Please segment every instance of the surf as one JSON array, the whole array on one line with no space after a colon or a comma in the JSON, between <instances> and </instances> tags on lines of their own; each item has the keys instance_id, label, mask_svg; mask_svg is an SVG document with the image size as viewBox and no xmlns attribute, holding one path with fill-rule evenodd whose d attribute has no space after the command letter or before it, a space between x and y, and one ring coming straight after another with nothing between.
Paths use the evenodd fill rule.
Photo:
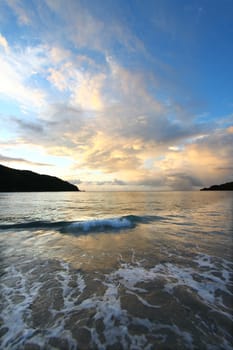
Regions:
<instances>
[{"instance_id":1,"label":"surf","mask_svg":"<svg viewBox=\"0 0 233 350\"><path fill-rule=\"evenodd\" d=\"M147 224L156 220L161 220L162 218L158 216L146 216L128 215L123 216L115 217L92 218L88 218L83 220L73 221L57 221L53 222L47 221L35 221L19 223L5 224L0 225L0 230L55 230L61 233L79 234L84 233L114 231L118 231L126 229L131 229L135 228L138 224Z\"/></svg>"}]
</instances>

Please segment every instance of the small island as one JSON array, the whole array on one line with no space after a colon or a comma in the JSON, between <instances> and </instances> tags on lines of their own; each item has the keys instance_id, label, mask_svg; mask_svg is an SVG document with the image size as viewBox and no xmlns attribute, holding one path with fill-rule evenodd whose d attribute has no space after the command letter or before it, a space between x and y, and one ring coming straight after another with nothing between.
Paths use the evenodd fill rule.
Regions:
<instances>
[{"instance_id":1,"label":"small island","mask_svg":"<svg viewBox=\"0 0 233 350\"><path fill-rule=\"evenodd\" d=\"M233 191L233 182L229 182L227 183L226 183L218 185L214 185L208 188L204 188L199 191Z\"/></svg>"},{"instance_id":2,"label":"small island","mask_svg":"<svg viewBox=\"0 0 233 350\"><path fill-rule=\"evenodd\" d=\"M56 177L47 175L42 175L31 171L25 170L19 170L0 165L0 192L49 192L54 191L52 192L59 191L80 191L78 187L66 181L60 179Z\"/></svg>"}]
</instances>

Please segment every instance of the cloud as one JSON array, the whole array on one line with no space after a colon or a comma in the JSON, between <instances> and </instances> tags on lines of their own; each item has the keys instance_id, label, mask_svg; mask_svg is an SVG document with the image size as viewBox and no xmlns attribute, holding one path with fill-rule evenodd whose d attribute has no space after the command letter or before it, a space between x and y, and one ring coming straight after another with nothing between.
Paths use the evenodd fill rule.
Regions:
<instances>
[{"instance_id":1,"label":"cloud","mask_svg":"<svg viewBox=\"0 0 233 350\"><path fill-rule=\"evenodd\" d=\"M29 3L25 1L10 0L8 5L19 22L14 24L19 31L18 40L13 41L11 35L7 36L0 35L0 63L1 67L0 92L2 100L12 101L18 108L11 113L2 112L7 135L33 147L41 146L48 155L72 158L74 166L73 170L78 172L77 181L89 181L94 184L104 186L144 186L149 188L182 189L194 188L231 174L229 166L232 161L232 122L224 122L225 128L217 120L213 122L202 122L195 100L189 98L190 91L183 91L178 83L178 73L156 55L150 57L153 48L145 45L132 31L131 24L127 22L117 4L112 5L117 10L104 17L101 9L89 2L50 0ZM156 28L170 36L176 23L169 12L169 28L165 28L166 20L163 10L149 16ZM110 6L104 1L103 7ZM204 118L211 118L209 113Z\"/></svg>"},{"instance_id":2,"label":"cloud","mask_svg":"<svg viewBox=\"0 0 233 350\"><path fill-rule=\"evenodd\" d=\"M227 172L231 171L233 175L233 166L227 166L229 167L225 166L227 167L216 167L215 170Z\"/></svg>"},{"instance_id":3,"label":"cloud","mask_svg":"<svg viewBox=\"0 0 233 350\"><path fill-rule=\"evenodd\" d=\"M233 175L231 170L228 165L233 163L233 157L232 153L233 145L233 138L231 134L227 133L227 129L220 129L202 138L196 140L191 143L186 144L181 152L167 152L164 158L158 164L159 168L163 170L168 177L172 175L171 179L173 179L174 174L184 174L192 177L198 180L201 184L208 185L212 183L220 183L225 181L226 177L230 180ZM195 185L194 181L192 185Z\"/></svg>"},{"instance_id":4,"label":"cloud","mask_svg":"<svg viewBox=\"0 0 233 350\"><path fill-rule=\"evenodd\" d=\"M101 74L89 76L85 75L83 75L78 87L73 89L72 104L79 105L82 109L87 110L92 110L97 111L103 109L103 107L104 103L103 103L101 91L104 79L105 79L105 75Z\"/></svg>"},{"instance_id":5,"label":"cloud","mask_svg":"<svg viewBox=\"0 0 233 350\"><path fill-rule=\"evenodd\" d=\"M119 50L135 51L135 50L144 52L145 50L142 41L132 33L125 24L121 17L117 15L117 11L108 11L108 16L106 16L104 9L100 10L95 8L96 4L95 3L81 2L73 0L68 1L60 0L55 2L50 0L46 0L47 7L54 15L54 12L62 24L62 30L58 28L54 33L55 39L58 35L60 40L65 38L76 47L83 48L87 48L105 55L110 51L114 51L114 47L117 46ZM109 5L105 3L102 3L101 8ZM115 6L113 2L111 6Z\"/></svg>"},{"instance_id":6,"label":"cloud","mask_svg":"<svg viewBox=\"0 0 233 350\"><path fill-rule=\"evenodd\" d=\"M104 104L102 90L107 78L104 70L104 66L98 66L95 61L83 55L76 57L67 54L67 60L55 64L48 68L48 81L57 89L62 92L66 92L69 100L69 104L88 111L98 111L102 109Z\"/></svg>"},{"instance_id":7,"label":"cloud","mask_svg":"<svg viewBox=\"0 0 233 350\"><path fill-rule=\"evenodd\" d=\"M33 121L27 121L17 118L12 118L12 119L17 125L20 129L23 129L25 133L29 133L28 132L34 137L34 136L39 134L44 133L44 127L38 123L37 123Z\"/></svg>"},{"instance_id":8,"label":"cloud","mask_svg":"<svg viewBox=\"0 0 233 350\"><path fill-rule=\"evenodd\" d=\"M170 188L174 190L192 190L196 188L199 188L204 185L200 179L200 178L184 173L176 173L172 174L169 174L166 179L166 185Z\"/></svg>"},{"instance_id":9,"label":"cloud","mask_svg":"<svg viewBox=\"0 0 233 350\"><path fill-rule=\"evenodd\" d=\"M65 49L62 47L56 46L52 46L49 52L49 55L53 63L57 64L65 62L70 59L71 53L70 51Z\"/></svg>"},{"instance_id":10,"label":"cloud","mask_svg":"<svg viewBox=\"0 0 233 350\"><path fill-rule=\"evenodd\" d=\"M0 162L9 163L24 163L26 165L43 166L52 166L51 164L45 163L35 162L22 158L17 158L13 157L5 156L1 154L0 155Z\"/></svg>"},{"instance_id":11,"label":"cloud","mask_svg":"<svg viewBox=\"0 0 233 350\"><path fill-rule=\"evenodd\" d=\"M138 186L142 187L140 186L151 188L160 188L163 186L165 186L164 180L161 175L160 173L160 177L158 174L154 174L154 176L146 174L145 173L145 177L143 179L136 181L131 181L131 185Z\"/></svg>"},{"instance_id":12,"label":"cloud","mask_svg":"<svg viewBox=\"0 0 233 350\"><path fill-rule=\"evenodd\" d=\"M72 179L69 179L69 183L70 182L76 185L79 185L83 183L83 181L79 179L74 178L70 178Z\"/></svg>"},{"instance_id":13,"label":"cloud","mask_svg":"<svg viewBox=\"0 0 233 350\"><path fill-rule=\"evenodd\" d=\"M0 94L6 98L15 101L20 104L21 108L33 109L42 107L45 103L47 93L43 90L37 87L34 80L30 80L39 72L41 72L45 59L43 56L43 47L31 48L27 48L22 51L16 48L13 48L8 45L8 50L0 55L1 76L0 83Z\"/></svg>"},{"instance_id":14,"label":"cloud","mask_svg":"<svg viewBox=\"0 0 233 350\"><path fill-rule=\"evenodd\" d=\"M30 18L29 11L28 7L24 7L21 1L19 0L8 0L7 3L7 4L14 12L17 17L19 24L24 25L29 25L31 22Z\"/></svg>"},{"instance_id":15,"label":"cloud","mask_svg":"<svg viewBox=\"0 0 233 350\"><path fill-rule=\"evenodd\" d=\"M127 185L127 183L123 181L118 179L114 179L113 181L101 181L91 182L92 185L101 186L123 186Z\"/></svg>"},{"instance_id":16,"label":"cloud","mask_svg":"<svg viewBox=\"0 0 233 350\"><path fill-rule=\"evenodd\" d=\"M83 169L87 172L99 170L101 174L106 174L112 178L111 180L103 180L113 184L113 178L119 176L120 180L134 186L139 185L179 189L195 188L216 177L216 167L226 167L231 157L230 148L232 135L229 128L224 131L219 130L213 134L207 134L207 124L194 124L195 117L191 115L184 121L183 115L186 112L179 107L179 112L183 112L181 120L175 104L167 104L157 99L147 91L146 83L142 74L124 69L119 64L111 61L101 78L101 83L96 88L102 102L101 109L91 110L89 100L86 106L73 98L74 94L80 92L80 100L82 95L82 85L76 86L77 81L85 80L88 75L82 74L75 75L77 68L72 61L70 75L64 74L64 83L70 91L69 103L57 103L52 105L34 121L16 120L21 130L21 136L30 143L35 142L44 146L51 154L63 156L67 155L73 158L77 163L77 169ZM95 81L96 76L89 73L91 81ZM117 100L112 100L106 96L114 96ZM135 90L130 89L130 84L133 84ZM71 80L71 84L67 84Z\"/></svg>"},{"instance_id":17,"label":"cloud","mask_svg":"<svg viewBox=\"0 0 233 350\"><path fill-rule=\"evenodd\" d=\"M9 49L8 43L5 37L0 33L0 47L1 45L4 49L6 53L7 51L8 53Z\"/></svg>"},{"instance_id":18,"label":"cloud","mask_svg":"<svg viewBox=\"0 0 233 350\"><path fill-rule=\"evenodd\" d=\"M63 91L68 89L69 88L69 84L67 83L67 79L64 78L64 75L62 71L58 70L55 68L49 68L49 74L48 79L58 90Z\"/></svg>"},{"instance_id":19,"label":"cloud","mask_svg":"<svg viewBox=\"0 0 233 350\"><path fill-rule=\"evenodd\" d=\"M15 117L11 117L8 123L9 126L11 120L12 125L16 125L18 129L18 134L20 138L31 144L40 145L55 153L59 153L59 148L61 153L68 154L75 151L75 147L81 147L86 144L86 141L93 132L88 126L85 118L81 110L72 106L68 106L64 104L53 104L55 105L50 105L45 114L40 117L35 117L32 121L29 117L22 119ZM58 152L55 151L56 148Z\"/></svg>"}]
</instances>

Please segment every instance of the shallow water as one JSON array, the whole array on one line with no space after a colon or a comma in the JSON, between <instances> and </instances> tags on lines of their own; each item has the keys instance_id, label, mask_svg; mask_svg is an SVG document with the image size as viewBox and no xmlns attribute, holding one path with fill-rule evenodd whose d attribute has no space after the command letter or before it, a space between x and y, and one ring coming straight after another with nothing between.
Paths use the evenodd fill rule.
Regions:
<instances>
[{"instance_id":1,"label":"shallow water","mask_svg":"<svg viewBox=\"0 0 233 350\"><path fill-rule=\"evenodd\" d=\"M233 194L229 192L174 192L170 193L116 192L86 193L0 193L0 278L1 284L0 345L1 349L177 349L233 349L232 325L233 291L232 261L233 207Z\"/></svg>"}]
</instances>

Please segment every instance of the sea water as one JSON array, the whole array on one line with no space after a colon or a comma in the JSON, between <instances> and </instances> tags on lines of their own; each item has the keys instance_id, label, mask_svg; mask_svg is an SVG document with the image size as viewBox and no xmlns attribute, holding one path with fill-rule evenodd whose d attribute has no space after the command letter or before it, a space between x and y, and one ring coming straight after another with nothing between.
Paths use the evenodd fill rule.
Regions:
<instances>
[{"instance_id":1,"label":"sea water","mask_svg":"<svg viewBox=\"0 0 233 350\"><path fill-rule=\"evenodd\" d=\"M233 279L232 272L233 192L93 192L65 193L0 193L0 349L104 349L233 349L232 327L233 323Z\"/></svg>"}]
</instances>

